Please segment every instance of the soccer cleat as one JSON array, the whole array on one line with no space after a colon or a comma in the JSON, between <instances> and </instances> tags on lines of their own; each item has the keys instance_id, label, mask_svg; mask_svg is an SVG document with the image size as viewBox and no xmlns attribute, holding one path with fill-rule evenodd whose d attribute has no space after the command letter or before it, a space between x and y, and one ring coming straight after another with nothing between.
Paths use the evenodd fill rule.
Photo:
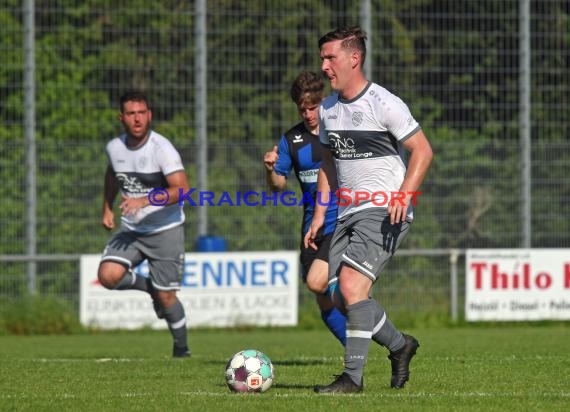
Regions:
<instances>
[{"instance_id":1,"label":"soccer cleat","mask_svg":"<svg viewBox=\"0 0 570 412\"><path fill-rule=\"evenodd\" d=\"M405 383L409 380L409 364L412 358L416 353L417 348L420 346L418 341L412 336L403 334L405 341L404 347L392 353L387 357L391 360L392 371L391 382L391 387L399 389L404 387Z\"/></svg>"},{"instance_id":2,"label":"soccer cleat","mask_svg":"<svg viewBox=\"0 0 570 412\"><path fill-rule=\"evenodd\" d=\"M337 394L346 393L355 393L362 392L363 388L363 380L359 386L350 378L348 374L344 373L337 376L335 380L330 384L326 386L316 386L313 390L317 393L332 393L330 394L339 393Z\"/></svg>"},{"instance_id":3,"label":"soccer cleat","mask_svg":"<svg viewBox=\"0 0 570 412\"><path fill-rule=\"evenodd\" d=\"M173 346L173 357L176 358L184 358L191 357L191 352L188 347L179 347Z\"/></svg>"}]
</instances>

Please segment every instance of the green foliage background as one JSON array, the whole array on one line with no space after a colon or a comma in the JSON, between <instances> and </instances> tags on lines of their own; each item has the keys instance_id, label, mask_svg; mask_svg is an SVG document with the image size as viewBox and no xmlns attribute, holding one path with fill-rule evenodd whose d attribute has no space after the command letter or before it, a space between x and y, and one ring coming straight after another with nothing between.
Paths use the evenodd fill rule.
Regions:
<instances>
[{"instance_id":1,"label":"green foliage background","mask_svg":"<svg viewBox=\"0 0 570 412\"><path fill-rule=\"evenodd\" d=\"M413 231L404 248L519 247L520 239L519 89L517 1L452 2L433 0L372 0L371 58L373 71L371 78L401 96L409 105L434 147L435 159L422 190ZM196 156L194 2L126 0L122 2L62 0L36 2L36 80L38 196L37 249L40 254L100 253L108 236L99 224L106 142L121 131L116 117L118 97L123 90L135 86L146 90L152 100L156 130L170 138L183 154L192 187L197 184ZM298 116L288 95L289 85L300 69L319 70L318 37L338 25L358 23L360 2L324 0L257 1L217 0L207 2L208 118L208 190L215 192L266 191L261 158ZM567 67L570 44L568 33L569 11L565 2L555 1L532 5L533 183L532 219L534 247L569 247L568 168L563 154L568 152L570 89ZM0 179L10 194L2 196L0 212L0 254L26 253L26 148L23 132L23 17L20 1L8 0L0 8L2 63L0 67ZM292 207L222 207L209 207L209 232L226 238L230 250L296 249L299 241L301 209ZM76 271L71 264L46 263L39 265L41 290L56 287L73 290L76 280L59 276ZM448 269L420 257L401 270L415 282L430 282L423 275ZM198 216L196 208L187 207L187 250L194 249ZM17 263L4 266L3 274L23 291L24 264ZM297 190L293 178L289 189Z\"/></svg>"}]
</instances>

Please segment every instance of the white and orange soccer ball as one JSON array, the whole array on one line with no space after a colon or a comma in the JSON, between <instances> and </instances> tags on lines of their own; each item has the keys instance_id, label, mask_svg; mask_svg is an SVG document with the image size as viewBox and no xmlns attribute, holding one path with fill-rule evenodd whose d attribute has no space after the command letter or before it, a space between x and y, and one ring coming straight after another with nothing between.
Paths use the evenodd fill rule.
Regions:
<instances>
[{"instance_id":1,"label":"white and orange soccer ball","mask_svg":"<svg viewBox=\"0 0 570 412\"><path fill-rule=\"evenodd\" d=\"M273 364L267 355L255 349L247 349L234 354L229 360L226 366L225 374L226 382L230 390L234 392L251 392L258 393L267 391L273 385L274 373Z\"/></svg>"}]
</instances>

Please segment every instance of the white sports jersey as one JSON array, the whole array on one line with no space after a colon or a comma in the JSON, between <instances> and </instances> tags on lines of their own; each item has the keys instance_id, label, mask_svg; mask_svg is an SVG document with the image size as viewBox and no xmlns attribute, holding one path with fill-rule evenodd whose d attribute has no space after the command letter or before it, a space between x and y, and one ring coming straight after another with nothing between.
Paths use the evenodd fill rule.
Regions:
<instances>
[{"instance_id":1,"label":"white sports jersey","mask_svg":"<svg viewBox=\"0 0 570 412\"><path fill-rule=\"evenodd\" d=\"M127 136L124 134L110 141L107 145L106 150L110 165L114 171L120 188L120 193L126 197L138 197L147 196L152 189L169 187L165 176L184 169L180 155L168 139L152 130L148 139L143 146L134 149L128 148L126 144ZM139 210L136 214L122 217L122 223L125 228L140 233L156 233L182 224L185 219L183 207L175 203L168 206L157 206L149 205Z\"/></svg>"},{"instance_id":2,"label":"white sports jersey","mask_svg":"<svg viewBox=\"0 0 570 412\"><path fill-rule=\"evenodd\" d=\"M390 197L393 192L398 192L405 177L406 168L401 155L401 143L421 129L406 105L401 99L379 85L370 82L358 96L351 100L344 100L334 93L326 98L319 107L320 127L320 141L331 149L336 167L339 192L339 204L338 217L371 207L377 207L383 203L383 195ZM355 200L358 195L362 197L365 192L375 199L375 203L361 200L357 204ZM408 213L410 219L414 216L410 206ZM382 207L388 207L388 198L385 203Z\"/></svg>"}]
</instances>

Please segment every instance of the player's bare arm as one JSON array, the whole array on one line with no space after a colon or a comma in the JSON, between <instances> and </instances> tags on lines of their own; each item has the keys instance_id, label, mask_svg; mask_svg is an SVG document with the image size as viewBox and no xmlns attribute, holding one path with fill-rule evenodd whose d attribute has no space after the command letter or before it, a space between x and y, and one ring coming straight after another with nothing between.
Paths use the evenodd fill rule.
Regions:
<instances>
[{"instance_id":1,"label":"player's bare arm","mask_svg":"<svg viewBox=\"0 0 570 412\"><path fill-rule=\"evenodd\" d=\"M407 215L409 205L413 197L412 193L417 191L421 185L430 166L433 156L432 148L424 133L420 130L404 142L404 146L410 153L406 175L404 180L400 188L400 192L407 194L404 198L390 203L388 207L388 212L390 215L391 224L396 224L405 220Z\"/></svg>"},{"instance_id":2,"label":"player's bare arm","mask_svg":"<svg viewBox=\"0 0 570 412\"><path fill-rule=\"evenodd\" d=\"M166 179L169 187L164 189L168 192L168 202L163 205L164 206L170 205L178 202L180 197L180 192L185 193L189 190L187 179L185 172L181 170L166 176ZM150 203L148 196L134 197L127 197L123 196L120 206L121 212L124 215L134 214L139 210L151 204Z\"/></svg>"},{"instance_id":3,"label":"player's bare arm","mask_svg":"<svg viewBox=\"0 0 570 412\"><path fill-rule=\"evenodd\" d=\"M178 203L180 195L182 189L182 193L186 193L189 189L189 187L186 174L184 170L181 170L166 176L166 179L169 186L167 189L170 197L170 201L166 204L168 205Z\"/></svg>"},{"instance_id":4,"label":"player's bare arm","mask_svg":"<svg viewBox=\"0 0 570 412\"><path fill-rule=\"evenodd\" d=\"M318 249L314 242L319 229L324 225L326 211L330 200L331 193L336 190L336 170L333 161L332 155L328 147L322 146L322 160L318 175L317 186L317 194L318 198L315 204L315 209L310 227L304 238L304 245L306 248L310 246L314 249ZM333 185L329 183L333 181Z\"/></svg>"},{"instance_id":5,"label":"player's bare arm","mask_svg":"<svg viewBox=\"0 0 570 412\"><path fill-rule=\"evenodd\" d=\"M105 175L104 182L104 196L103 203L102 220L102 224L107 230L111 230L115 227L114 221L113 204L119 190L118 183L115 177L114 171L110 165L108 165Z\"/></svg>"},{"instance_id":6,"label":"player's bare arm","mask_svg":"<svg viewBox=\"0 0 570 412\"><path fill-rule=\"evenodd\" d=\"M267 183L271 190L276 191L284 191L286 187L286 180L285 176L281 176L274 173L274 167L279 157L278 152L277 146L274 146L272 150L266 153L263 160L266 171L266 179Z\"/></svg>"}]
</instances>

